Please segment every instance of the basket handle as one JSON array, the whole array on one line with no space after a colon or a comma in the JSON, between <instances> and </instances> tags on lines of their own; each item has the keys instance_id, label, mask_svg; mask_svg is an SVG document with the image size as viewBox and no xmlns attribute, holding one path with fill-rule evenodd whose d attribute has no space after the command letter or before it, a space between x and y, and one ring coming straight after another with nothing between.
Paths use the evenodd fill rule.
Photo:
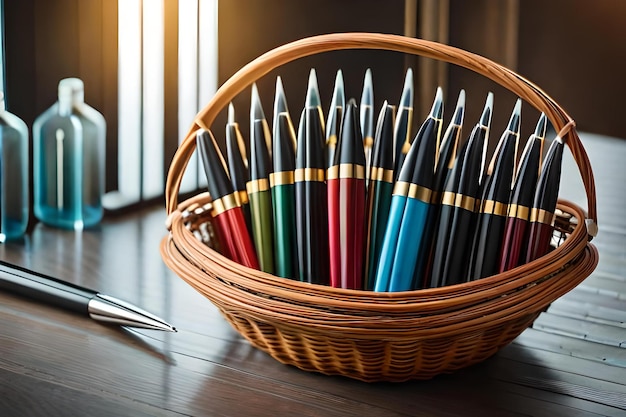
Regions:
<instances>
[{"instance_id":1,"label":"basket handle","mask_svg":"<svg viewBox=\"0 0 626 417\"><path fill-rule=\"evenodd\" d=\"M185 168L195 148L195 133L199 128L209 129L219 112L224 108L241 92L258 79L272 70L284 64L303 57L329 51L351 49L380 49L418 55L454 64L466 68L486 77L508 89L546 115L569 148L578 166L586 193L588 209L587 227L590 238L597 234L596 193L594 179L589 159L577 133L573 119L551 98L540 88L513 71L486 58L445 44L397 35L369 33L339 33L309 37L283 45L263 54L240 69L221 86L210 101L197 115L184 140L175 153L167 176L165 192L167 214L171 214L176 210L180 185Z\"/></svg>"}]
</instances>

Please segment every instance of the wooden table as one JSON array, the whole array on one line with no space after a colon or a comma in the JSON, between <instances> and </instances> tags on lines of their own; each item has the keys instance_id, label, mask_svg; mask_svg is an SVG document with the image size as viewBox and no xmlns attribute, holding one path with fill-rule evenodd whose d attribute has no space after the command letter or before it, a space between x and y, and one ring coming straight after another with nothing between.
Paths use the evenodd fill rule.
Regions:
<instances>
[{"instance_id":1,"label":"wooden table","mask_svg":"<svg viewBox=\"0 0 626 417\"><path fill-rule=\"evenodd\" d=\"M250 346L222 319L216 308L165 267L157 249L165 232L165 213L161 206L106 219L100 228L79 233L52 229L39 224L23 242L0 245L0 259L95 289L134 303L169 321L179 329L178 334L113 327L8 294L0 293L0 416L262 416L291 416L500 415L544 415L549 416L626 415L626 222L622 213L626 205L626 142L593 135L584 135L598 184L600 234L594 241L602 255L596 272L573 291L555 302L529 329L492 358L473 367L427 381L368 384L349 379L304 372L282 364ZM585 206L584 194L571 160L566 159L562 195Z\"/></svg>"}]
</instances>

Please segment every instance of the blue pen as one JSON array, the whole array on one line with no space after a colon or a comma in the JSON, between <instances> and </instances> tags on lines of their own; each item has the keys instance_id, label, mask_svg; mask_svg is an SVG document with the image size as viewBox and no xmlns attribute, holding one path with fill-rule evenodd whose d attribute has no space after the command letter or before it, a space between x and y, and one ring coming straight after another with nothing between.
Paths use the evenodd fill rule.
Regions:
<instances>
[{"instance_id":1,"label":"blue pen","mask_svg":"<svg viewBox=\"0 0 626 417\"><path fill-rule=\"evenodd\" d=\"M443 93L438 87L431 113L421 126L410 148L398 177L392 197L389 219L385 233L375 285L375 291L404 291L413 289L414 285L413 280L414 272L418 261L417 257L427 218L431 199L433 178L443 111Z\"/></svg>"}]
</instances>

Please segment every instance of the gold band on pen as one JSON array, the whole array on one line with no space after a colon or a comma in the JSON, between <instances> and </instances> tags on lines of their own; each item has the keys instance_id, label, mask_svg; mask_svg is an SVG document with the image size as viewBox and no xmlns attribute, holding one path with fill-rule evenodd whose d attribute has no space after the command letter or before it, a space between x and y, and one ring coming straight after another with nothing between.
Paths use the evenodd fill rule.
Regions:
<instances>
[{"instance_id":1,"label":"gold band on pen","mask_svg":"<svg viewBox=\"0 0 626 417\"><path fill-rule=\"evenodd\" d=\"M514 217L518 218L522 220L528 220L530 216L530 207L514 204L510 204L512 205L509 205L508 213L508 217Z\"/></svg>"},{"instance_id":2,"label":"gold band on pen","mask_svg":"<svg viewBox=\"0 0 626 417\"><path fill-rule=\"evenodd\" d=\"M283 171L281 172L270 173L269 178L271 188L272 187L282 185L288 185L294 183L294 171Z\"/></svg>"},{"instance_id":3,"label":"gold band on pen","mask_svg":"<svg viewBox=\"0 0 626 417\"><path fill-rule=\"evenodd\" d=\"M255 193L269 190L269 180L266 178L260 178L262 179L253 180L249 181L246 185L246 187L248 194L252 194Z\"/></svg>"},{"instance_id":4,"label":"gold band on pen","mask_svg":"<svg viewBox=\"0 0 626 417\"><path fill-rule=\"evenodd\" d=\"M314 168L299 168L294 171L294 178L295 182L308 181L315 181L324 182L326 173L324 169Z\"/></svg>"},{"instance_id":5,"label":"gold band on pen","mask_svg":"<svg viewBox=\"0 0 626 417\"><path fill-rule=\"evenodd\" d=\"M426 203L429 203L432 195L432 190L426 187L421 186L416 184L411 184L408 191L407 197L419 200Z\"/></svg>"},{"instance_id":6,"label":"gold band on pen","mask_svg":"<svg viewBox=\"0 0 626 417\"><path fill-rule=\"evenodd\" d=\"M407 196L408 194L411 183L402 181L397 181L394 186L393 190L392 195Z\"/></svg>"},{"instance_id":7,"label":"gold band on pen","mask_svg":"<svg viewBox=\"0 0 626 417\"><path fill-rule=\"evenodd\" d=\"M536 208L532 208L530 215L530 222L537 222L545 224L552 224L552 222L554 218L554 213L551 213L545 210Z\"/></svg>"},{"instance_id":8,"label":"gold band on pen","mask_svg":"<svg viewBox=\"0 0 626 417\"><path fill-rule=\"evenodd\" d=\"M507 215L508 205L494 200L483 200L481 204L481 208L480 212L484 214L494 214L503 217Z\"/></svg>"},{"instance_id":9,"label":"gold band on pen","mask_svg":"<svg viewBox=\"0 0 626 417\"><path fill-rule=\"evenodd\" d=\"M393 170L386 169L378 167L372 167L370 180L377 181L392 183L393 183L393 174L394 176Z\"/></svg>"},{"instance_id":10,"label":"gold band on pen","mask_svg":"<svg viewBox=\"0 0 626 417\"><path fill-rule=\"evenodd\" d=\"M233 208L240 207L241 203L239 199L239 192L234 192L212 201L212 215L215 216L219 215Z\"/></svg>"},{"instance_id":11,"label":"gold band on pen","mask_svg":"<svg viewBox=\"0 0 626 417\"><path fill-rule=\"evenodd\" d=\"M444 192L443 194L441 203L445 205L457 207L462 208L468 211L474 211L476 203L476 199L474 197L466 196L461 194L450 192Z\"/></svg>"},{"instance_id":12,"label":"gold band on pen","mask_svg":"<svg viewBox=\"0 0 626 417\"><path fill-rule=\"evenodd\" d=\"M241 204L248 204L249 202L247 191L243 190L241 190L236 192L238 195L239 200Z\"/></svg>"},{"instance_id":13,"label":"gold band on pen","mask_svg":"<svg viewBox=\"0 0 626 417\"><path fill-rule=\"evenodd\" d=\"M327 142L326 141L327 146L335 147L337 142L337 137L336 135L332 135L328 137Z\"/></svg>"},{"instance_id":14,"label":"gold band on pen","mask_svg":"<svg viewBox=\"0 0 626 417\"><path fill-rule=\"evenodd\" d=\"M327 175L327 180L336 179L365 179L365 170L364 166L356 164L342 164L338 165L335 165L328 168Z\"/></svg>"}]
</instances>

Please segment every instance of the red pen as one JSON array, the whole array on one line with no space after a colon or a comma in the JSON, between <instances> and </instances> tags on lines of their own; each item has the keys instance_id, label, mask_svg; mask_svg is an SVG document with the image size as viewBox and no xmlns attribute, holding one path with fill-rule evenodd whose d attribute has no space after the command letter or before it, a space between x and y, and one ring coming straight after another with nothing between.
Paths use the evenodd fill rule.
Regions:
<instances>
[{"instance_id":1,"label":"red pen","mask_svg":"<svg viewBox=\"0 0 626 417\"><path fill-rule=\"evenodd\" d=\"M548 253L553 232L554 215L556 207L560 182L563 149L564 145L562 139L557 136L551 145L544 160L543 167L538 182L530 215L530 228L526 258L526 262L530 262Z\"/></svg>"},{"instance_id":2,"label":"red pen","mask_svg":"<svg viewBox=\"0 0 626 417\"><path fill-rule=\"evenodd\" d=\"M355 100L350 100L346 108L342 125L340 137L335 152L335 158L333 164L328 168L327 179L329 240L330 278L331 286L339 288L362 289L363 271L365 216L365 156L357 113L357 106Z\"/></svg>"},{"instance_id":3,"label":"red pen","mask_svg":"<svg viewBox=\"0 0 626 417\"><path fill-rule=\"evenodd\" d=\"M254 247L246 223L238 193L234 189L229 179L223 157L211 132L206 130L199 130L196 137L197 148L203 163L208 183L208 190L213 200L211 213L224 255L236 262L255 269L259 269L259 264Z\"/></svg>"}]
</instances>

